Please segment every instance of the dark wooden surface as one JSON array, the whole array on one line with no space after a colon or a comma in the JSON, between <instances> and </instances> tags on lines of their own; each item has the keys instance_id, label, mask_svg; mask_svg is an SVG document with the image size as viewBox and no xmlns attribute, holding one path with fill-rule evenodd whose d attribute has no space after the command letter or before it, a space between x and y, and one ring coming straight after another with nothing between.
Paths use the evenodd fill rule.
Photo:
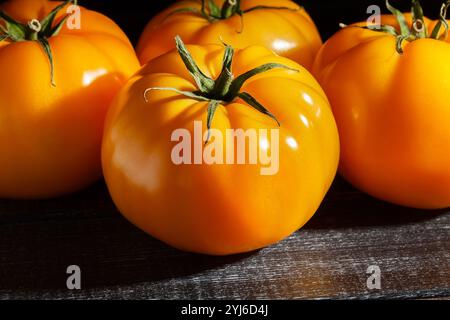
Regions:
<instances>
[{"instance_id":1,"label":"dark wooden surface","mask_svg":"<svg viewBox=\"0 0 450 320\"><path fill-rule=\"evenodd\" d=\"M55 200L41 201L0 201L0 298L95 298L100 299L115 298L138 299L257 298L433 298L450 297L450 213L445 211L429 212L398 207L375 200L355 190L338 178L318 213L305 227L281 243L257 252L229 257L212 257L181 252L160 243L131 225L116 211L103 184L98 184L79 194ZM80 265L82 272L82 289L77 291L66 290L66 267L73 264ZM382 290L368 290L366 286L366 270L369 265L378 265L381 269Z\"/></svg>"},{"instance_id":2,"label":"dark wooden surface","mask_svg":"<svg viewBox=\"0 0 450 320\"><path fill-rule=\"evenodd\" d=\"M103 184L98 184L76 195L48 201L19 201L0 200L0 298L135 298L139 299L158 298L275 298L421 298L430 299L450 297L450 210L434 212L406 209L375 200L356 191L339 178L319 211L305 227L281 243L254 253L229 257L210 257L179 252L153 239L130 224L116 211ZM325 39L338 29L338 22L347 23L365 19L367 4L377 3L383 6L384 1L363 0L359 1L305 0L301 1L310 12ZM135 43L144 25L152 15L172 1L129 1L125 7L122 2L85 1L81 4L105 13L117 21ZM80 265L82 272L82 289L76 292L66 289L66 267L73 264ZM370 291L366 286L366 270L369 265L379 265L382 273L382 289ZM436 17L442 0L423 1L427 13ZM410 1L394 1L405 11Z\"/></svg>"}]
</instances>

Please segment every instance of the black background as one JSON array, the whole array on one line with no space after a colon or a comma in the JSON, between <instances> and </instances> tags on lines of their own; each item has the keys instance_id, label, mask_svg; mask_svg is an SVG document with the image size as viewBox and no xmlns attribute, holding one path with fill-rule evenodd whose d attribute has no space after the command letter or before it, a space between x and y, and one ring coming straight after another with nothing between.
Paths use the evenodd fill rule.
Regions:
<instances>
[{"instance_id":1,"label":"black background","mask_svg":"<svg viewBox=\"0 0 450 320\"><path fill-rule=\"evenodd\" d=\"M368 16L366 12L368 6L373 4L380 5L382 12L386 12L384 0L362 0L358 1L338 0L296 0L299 4L303 5L310 14L316 23L325 41L326 39L339 29L339 22L350 23L367 19ZM92 0L80 0L79 4L101 12L107 15L117 22L129 36L133 43L135 43L146 24L152 16L175 1L171 0L165 0L161 1L153 0L104 1ZM441 5L445 0L428 0L422 2L426 17L437 18L439 14ZM390 3L403 11L409 11L411 7L411 0L391 0Z\"/></svg>"}]
</instances>

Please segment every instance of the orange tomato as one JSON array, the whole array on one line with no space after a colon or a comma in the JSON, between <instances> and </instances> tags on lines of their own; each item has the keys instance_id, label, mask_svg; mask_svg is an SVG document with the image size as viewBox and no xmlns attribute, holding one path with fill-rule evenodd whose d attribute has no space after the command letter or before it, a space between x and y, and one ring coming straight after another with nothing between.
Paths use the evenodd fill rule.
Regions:
<instances>
[{"instance_id":1,"label":"orange tomato","mask_svg":"<svg viewBox=\"0 0 450 320\"><path fill-rule=\"evenodd\" d=\"M52 53L52 64L40 41L44 41L44 37L41 33L30 36L31 30L27 23L33 19L43 20L60 2L32 0L13 0L2 4L1 10L22 24L28 35L21 41L14 41L12 35L0 42L0 69L2 74L0 84L0 197L21 198L31 198L50 197L78 190L93 182L101 177L100 152L104 119L112 98L125 82L139 67L138 60L128 39L118 26L108 18L100 14L80 7L81 29L71 29L64 23L59 33L48 38L48 43ZM62 19L67 7L63 7L55 18L53 27ZM6 28L7 24L3 18L2 25ZM34 21L35 25L40 26L39 21ZM54 69L52 78L52 65Z\"/></svg>"},{"instance_id":2,"label":"orange tomato","mask_svg":"<svg viewBox=\"0 0 450 320\"><path fill-rule=\"evenodd\" d=\"M143 64L156 57L173 49L174 45L173 40L176 35L180 35L187 44L221 44L222 41L231 45L236 48L244 48L250 45L261 45L272 50L278 54L289 58L301 64L307 69L311 68L316 54L322 43L319 33L313 21L305 10L294 2L289 0L250 0L234 1L239 8L243 13L241 18L239 12L219 13L223 5L233 1L210 1L216 9L213 10L206 5L205 15L201 15L202 1L188 0L175 3L152 19L148 24L140 38L137 48L139 60ZM181 11L189 7L191 11ZM219 11L214 18L214 11Z\"/></svg>"},{"instance_id":3,"label":"orange tomato","mask_svg":"<svg viewBox=\"0 0 450 320\"><path fill-rule=\"evenodd\" d=\"M384 15L381 20L381 24L393 26L399 36L359 27L362 23L344 28L331 38L321 49L314 66L314 72L330 100L340 133L341 147L340 173L349 181L358 188L378 198L401 205L429 209L450 207L450 109L448 99L450 88L450 44L442 29L435 35L438 40L431 37L437 22L423 17L424 33L402 41L400 37L400 26L394 15ZM408 31L417 19L405 13Z\"/></svg>"},{"instance_id":4,"label":"orange tomato","mask_svg":"<svg viewBox=\"0 0 450 320\"><path fill-rule=\"evenodd\" d=\"M193 80L176 51L165 54L151 61L136 74L114 99L106 121L102 153L104 175L113 200L124 216L137 226L155 237L179 249L206 254L223 255L251 251L274 243L288 236L306 223L318 208L335 176L339 155L338 133L327 98L314 78L297 63L279 56L259 45L236 51L230 70L236 77L259 66L276 63L289 67L273 69L257 75L243 84L241 91L249 94L268 109L266 114L255 109L246 101L236 96L226 98L218 93L199 93L199 87ZM202 148L204 156L211 144L217 147L212 153L239 157L237 145L223 138L231 130L279 130L279 148L272 147L274 139L271 134L257 135L256 145L272 154L279 153L279 170L273 175L262 175L263 162L235 164L204 163L195 164L189 160L182 165L173 161L173 153L177 144L173 138L174 132L181 130L194 136L191 146L184 150L189 158ZM187 46L200 70L217 84L223 72L224 46ZM211 134L211 140L204 146L205 137L196 140L196 123L201 123L201 133L207 133L208 108L214 100L219 102L212 124L215 134ZM247 157L251 151L250 142L243 148ZM281 127L269 116L269 110L279 120ZM194 93L201 98L185 96ZM148 92L148 88L167 88L163 90L154 89ZM144 98L145 91L148 103Z\"/></svg>"}]
</instances>

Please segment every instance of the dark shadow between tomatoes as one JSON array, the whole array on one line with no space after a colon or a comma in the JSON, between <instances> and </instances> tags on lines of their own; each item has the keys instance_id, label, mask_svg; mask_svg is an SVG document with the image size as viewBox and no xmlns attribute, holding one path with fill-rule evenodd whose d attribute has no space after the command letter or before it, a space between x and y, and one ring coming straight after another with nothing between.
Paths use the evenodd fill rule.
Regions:
<instances>
[{"instance_id":1,"label":"dark shadow between tomatoes","mask_svg":"<svg viewBox=\"0 0 450 320\"><path fill-rule=\"evenodd\" d=\"M332 186L320 208L310 221L305 226L306 229L327 229L386 226L411 224L436 218L436 216L443 215L449 213L450 209L434 210L423 210L399 206L376 199L356 189L346 182L342 177L338 176Z\"/></svg>"}]
</instances>

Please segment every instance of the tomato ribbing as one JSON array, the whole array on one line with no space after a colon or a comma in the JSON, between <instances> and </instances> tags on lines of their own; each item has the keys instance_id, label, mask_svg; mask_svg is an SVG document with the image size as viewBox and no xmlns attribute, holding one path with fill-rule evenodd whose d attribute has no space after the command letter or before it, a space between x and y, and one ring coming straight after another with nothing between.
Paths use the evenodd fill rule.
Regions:
<instances>
[{"instance_id":1,"label":"tomato ribbing","mask_svg":"<svg viewBox=\"0 0 450 320\"><path fill-rule=\"evenodd\" d=\"M169 14L169 16L175 14L185 12L191 12L199 15L203 17L211 23L217 20L222 20L227 19L235 15L243 16L244 14L252 11L265 9L284 10L296 11L299 9L293 9L288 7L280 6L270 6L260 5L243 10L241 8L241 0L225 0L221 8L212 0L201 0L202 5L200 10L196 8L190 7L186 7L175 10Z\"/></svg>"}]
</instances>

